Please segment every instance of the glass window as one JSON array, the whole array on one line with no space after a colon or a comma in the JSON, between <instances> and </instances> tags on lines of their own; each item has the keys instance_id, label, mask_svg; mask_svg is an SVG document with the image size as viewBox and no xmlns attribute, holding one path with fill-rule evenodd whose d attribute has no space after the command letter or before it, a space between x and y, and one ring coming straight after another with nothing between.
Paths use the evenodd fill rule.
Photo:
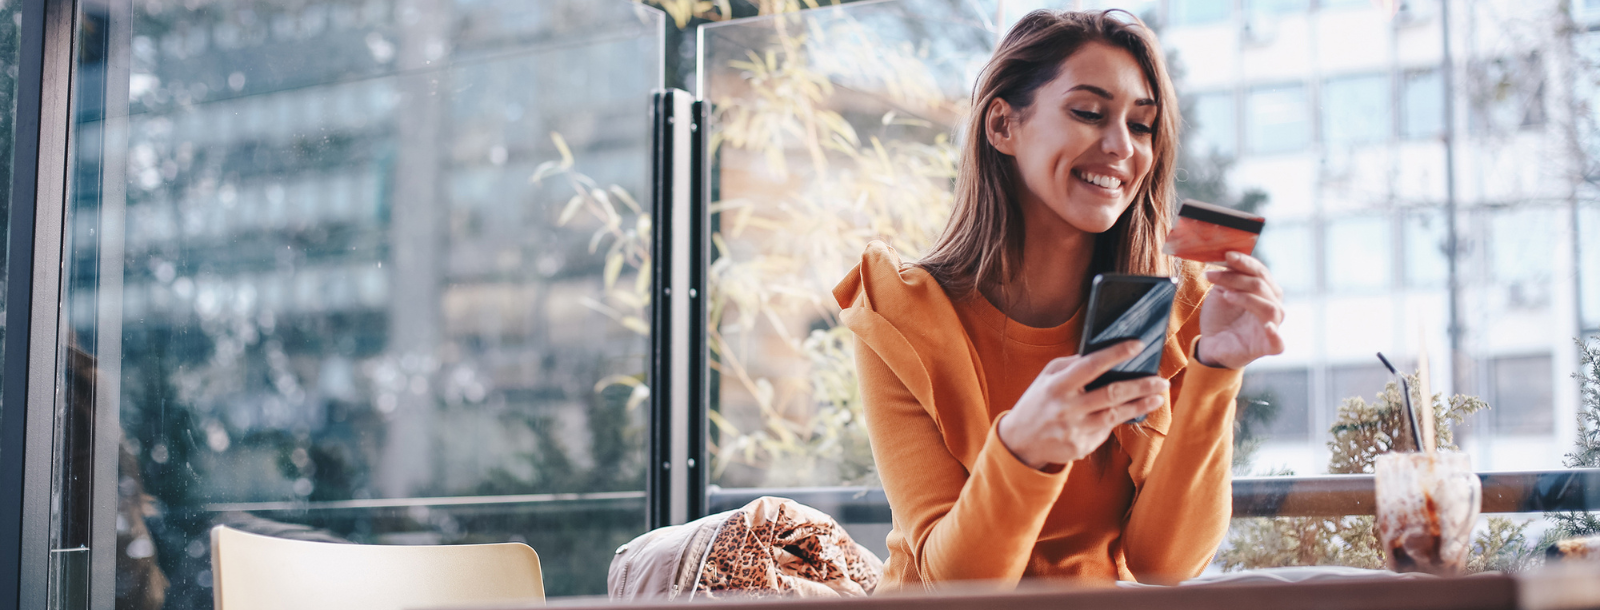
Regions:
<instances>
[{"instance_id":1,"label":"glass window","mask_svg":"<svg viewBox=\"0 0 1600 610\"><path fill-rule=\"evenodd\" d=\"M1360 364L1354 365L1333 366L1328 369L1326 402L1322 405L1326 423L1335 421L1338 409L1346 399L1358 397L1371 404L1377 396L1394 377L1380 364Z\"/></svg>"},{"instance_id":2,"label":"glass window","mask_svg":"<svg viewBox=\"0 0 1600 610\"><path fill-rule=\"evenodd\" d=\"M1314 243L1311 228L1304 224L1277 224L1269 222L1264 229L1257 245L1254 255L1270 268L1274 277L1287 294L1306 294L1315 290L1317 283Z\"/></svg>"},{"instance_id":3,"label":"glass window","mask_svg":"<svg viewBox=\"0 0 1600 610\"><path fill-rule=\"evenodd\" d=\"M1400 135L1407 139L1421 139L1439 136L1444 132L1444 85L1442 73L1439 69L1406 73L1402 78Z\"/></svg>"},{"instance_id":4,"label":"glass window","mask_svg":"<svg viewBox=\"0 0 1600 610\"><path fill-rule=\"evenodd\" d=\"M115 530L120 550L115 591L131 602L164 598L167 608L209 608L212 599L208 531L216 523L278 535L382 544L528 543L541 554L549 595L602 595L612 551L645 528L646 372L650 343L648 210L651 181L650 93L662 86L662 13L623 0L487 1L408 5L332 0L242 5L136 3L134 18L108 19L87 2L79 76L66 270L70 351L66 379L100 379L102 392L69 396L115 413L115 429L95 433L122 437L119 479L94 483L119 498L117 519L91 522Z\"/></svg>"},{"instance_id":5,"label":"glass window","mask_svg":"<svg viewBox=\"0 0 1600 610\"><path fill-rule=\"evenodd\" d=\"M1549 355L1494 358L1491 362L1493 386L1490 415L1494 423L1494 431L1499 434L1547 434L1552 432L1554 423L1553 392L1553 364Z\"/></svg>"},{"instance_id":6,"label":"glass window","mask_svg":"<svg viewBox=\"0 0 1600 610\"><path fill-rule=\"evenodd\" d=\"M1322 133L1325 143L1332 145L1350 145L1386 141L1392 132L1390 88L1388 76L1379 74L1337 78L1325 81L1322 90Z\"/></svg>"},{"instance_id":7,"label":"glass window","mask_svg":"<svg viewBox=\"0 0 1600 610\"><path fill-rule=\"evenodd\" d=\"M1233 0L1173 0L1169 5L1169 12L1172 24L1180 26L1189 25L1202 25L1227 21L1231 16L1233 5Z\"/></svg>"},{"instance_id":8,"label":"glass window","mask_svg":"<svg viewBox=\"0 0 1600 610\"><path fill-rule=\"evenodd\" d=\"M1193 147L1193 152L1203 156L1218 155L1231 158L1237 154L1236 110L1233 92L1216 92L1194 95L1190 100L1185 128L1189 130L1187 144Z\"/></svg>"},{"instance_id":9,"label":"glass window","mask_svg":"<svg viewBox=\"0 0 1600 610\"><path fill-rule=\"evenodd\" d=\"M1250 431L1257 439L1273 441L1305 440L1310 432L1310 373L1304 369L1258 371L1247 370L1238 399L1242 427L1251 427Z\"/></svg>"},{"instance_id":10,"label":"glass window","mask_svg":"<svg viewBox=\"0 0 1600 610\"><path fill-rule=\"evenodd\" d=\"M1389 218L1381 216L1356 216L1332 220L1327 224L1324 248L1328 292L1371 292L1390 288L1392 275L1392 243Z\"/></svg>"},{"instance_id":11,"label":"glass window","mask_svg":"<svg viewBox=\"0 0 1600 610\"><path fill-rule=\"evenodd\" d=\"M1405 214L1404 255L1405 284L1410 287L1427 288L1444 286L1448 279L1448 232L1447 219L1441 211L1422 211Z\"/></svg>"},{"instance_id":12,"label":"glass window","mask_svg":"<svg viewBox=\"0 0 1600 610\"><path fill-rule=\"evenodd\" d=\"M1551 276L1555 241L1553 233L1559 229L1555 222L1556 211L1546 208L1515 208L1490 212L1488 228L1490 236L1489 250L1493 278L1498 281L1510 283L1548 280Z\"/></svg>"},{"instance_id":13,"label":"glass window","mask_svg":"<svg viewBox=\"0 0 1600 610\"><path fill-rule=\"evenodd\" d=\"M1246 152L1262 154L1293 152L1302 150L1310 144L1311 132L1305 86L1289 85L1255 87L1248 92L1246 103Z\"/></svg>"}]
</instances>

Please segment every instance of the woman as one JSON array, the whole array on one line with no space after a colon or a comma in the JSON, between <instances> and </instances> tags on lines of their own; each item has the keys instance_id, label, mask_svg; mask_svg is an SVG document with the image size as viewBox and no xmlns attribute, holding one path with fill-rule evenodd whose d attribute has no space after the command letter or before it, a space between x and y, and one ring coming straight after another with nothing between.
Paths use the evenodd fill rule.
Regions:
<instances>
[{"instance_id":1,"label":"woman","mask_svg":"<svg viewBox=\"0 0 1600 610\"><path fill-rule=\"evenodd\" d=\"M1000 45L980 79L957 184L955 211L944 234L919 262L906 265L883 243L870 244L859 267L835 289L844 322L858 336L857 363L874 456L894 515L884 585L892 589L968 579L1015 583L1026 576L1171 583L1200 573L1225 533L1231 510L1230 470L1233 409L1243 366L1264 355L1280 353L1281 292L1258 260L1233 252L1223 268L1207 271L1160 254L1172 209L1178 106L1158 45L1144 25L1102 13L1036 11L1018 22ZM1084 392L1087 382L1138 351L1136 341L1081 357L1075 355L1089 280L1100 271L1179 276L1180 286L1159 375ZM1149 418L1136 426L1123 423L1145 413Z\"/></svg>"}]
</instances>

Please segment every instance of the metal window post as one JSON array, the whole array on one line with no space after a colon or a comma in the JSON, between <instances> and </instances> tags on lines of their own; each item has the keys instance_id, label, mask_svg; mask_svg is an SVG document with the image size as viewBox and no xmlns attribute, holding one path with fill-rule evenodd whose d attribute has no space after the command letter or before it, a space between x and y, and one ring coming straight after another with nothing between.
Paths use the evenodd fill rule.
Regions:
<instances>
[{"instance_id":1,"label":"metal window post","mask_svg":"<svg viewBox=\"0 0 1600 610\"><path fill-rule=\"evenodd\" d=\"M3 392L0 396L0 536L0 608L40 608L46 604L52 461L53 413L56 387L57 333L70 108L76 8L72 0L24 0L22 10L13 149L12 199L9 222Z\"/></svg>"},{"instance_id":2,"label":"metal window post","mask_svg":"<svg viewBox=\"0 0 1600 610\"><path fill-rule=\"evenodd\" d=\"M705 268L707 257L705 187L703 105L694 101L688 92L674 89L656 93L653 102L654 148L652 214L652 283L652 355L649 381L651 410L648 471L648 528L684 523L704 513L706 481L706 391Z\"/></svg>"}]
</instances>

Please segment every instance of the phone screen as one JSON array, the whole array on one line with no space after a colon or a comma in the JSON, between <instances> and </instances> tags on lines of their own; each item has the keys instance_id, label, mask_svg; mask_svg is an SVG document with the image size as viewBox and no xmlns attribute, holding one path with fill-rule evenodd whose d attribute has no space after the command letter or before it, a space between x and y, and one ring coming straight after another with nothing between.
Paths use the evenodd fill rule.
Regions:
<instances>
[{"instance_id":1,"label":"phone screen","mask_svg":"<svg viewBox=\"0 0 1600 610\"><path fill-rule=\"evenodd\" d=\"M1089 391L1113 382L1158 374L1177 285L1172 277L1102 274L1093 279L1083 337L1080 344L1080 354L1088 354L1130 339L1138 339L1144 347L1139 354L1115 367L1086 386Z\"/></svg>"}]
</instances>

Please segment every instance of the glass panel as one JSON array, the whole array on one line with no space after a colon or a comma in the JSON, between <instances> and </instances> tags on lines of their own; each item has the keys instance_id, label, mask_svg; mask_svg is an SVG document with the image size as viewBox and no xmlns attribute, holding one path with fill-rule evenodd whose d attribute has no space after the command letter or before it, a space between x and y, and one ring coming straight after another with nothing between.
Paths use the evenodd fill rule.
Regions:
<instances>
[{"instance_id":1,"label":"glass panel","mask_svg":"<svg viewBox=\"0 0 1600 610\"><path fill-rule=\"evenodd\" d=\"M1193 147L1195 152L1201 155L1218 155L1231 158L1237 154L1237 125L1234 95L1231 91L1200 94L1191 97L1184 127L1188 132L1188 145Z\"/></svg>"},{"instance_id":2,"label":"glass panel","mask_svg":"<svg viewBox=\"0 0 1600 610\"><path fill-rule=\"evenodd\" d=\"M1304 369L1279 370L1247 371L1238 401L1239 408L1249 415L1241 418L1242 425L1236 433L1251 437L1246 441L1265 442L1305 441L1310 431L1311 388L1309 371ZM1240 460L1237 456L1234 463L1239 464Z\"/></svg>"},{"instance_id":3,"label":"glass panel","mask_svg":"<svg viewBox=\"0 0 1600 610\"><path fill-rule=\"evenodd\" d=\"M1401 136L1407 139L1421 139L1439 136L1444 131L1444 93L1442 72L1437 70L1419 72L1411 72L1403 75L1401 99Z\"/></svg>"},{"instance_id":4,"label":"glass panel","mask_svg":"<svg viewBox=\"0 0 1600 610\"><path fill-rule=\"evenodd\" d=\"M887 239L907 259L916 257L940 233L949 214L957 148L952 137L967 109L972 84L996 37L972 3L959 0L908 0L821 9L707 26L702 29L700 95L716 107L712 133L717 181L713 188L715 262L709 274L714 423L712 484L723 487L878 486L855 382L854 340L838 320L831 290L858 261L870 239ZM833 515L858 531L857 539L886 556L882 526L852 523L850 515ZM763 125L795 125L795 129L761 131Z\"/></svg>"},{"instance_id":5,"label":"glass panel","mask_svg":"<svg viewBox=\"0 0 1600 610\"><path fill-rule=\"evenodd\" d=\"M1327 287L1330 292L1372 292L1390 287L1392 274L1392 243L1389 218L1380 216L1359 216L1333 220L1327 225L1324 254L1326 263Z\"/></svg>"},{"instance_id":6,"label":"glass panel","mask_svg":"<svg viewBox=\"0 0 1600 610\"><path fill-rule=\"evenodd\" d=\"M1290 85L1255 87L1249 91L1246 100L1246 146L1249 153L1265 154L1294 152L1305 148L1310 144L1311 132L1306 95L1304 85Z\"/></svg>"},{"instance_id":7,"label":"glass panel","mask_svg":"<svg viewBox=\"0 0 1600 610\"><path fill-rule=\"evenodd\" d=\"M1387 75L1365 75L1330 79L1324 82L1322 93L1322 135L1328 145L1350 145L1385 141L1390 137L1392 130L1389 79Z\"/></svg>"},{"instance_id":8,"label":"glass panel","mask_svg":"<svg viewBox=\"0 0 1600 610\"><path fill-rule=\"evenodd\" d=\"M602 594L612 550L645 528L644 459L648 409L640 404L649 348L648 211L651 159L650 93L662 85L662 13L622 0L579 0L392 3L385 0L200 6L138 0L85 9L83 37L109 41L101 55L89 44L81 54L66 288L68 347L85 355L65 366L67 379L96 379L85 400L116 413L116 428L95 433L123 437L117 480L96 479L95 495L118 497L116 520L94 518L95 529L116 527L117 607L208 608L212 598L207 530L216 523L292 537L390 545L525 541L541 553L548 595Z\"/></svg>"}]
</instances>

